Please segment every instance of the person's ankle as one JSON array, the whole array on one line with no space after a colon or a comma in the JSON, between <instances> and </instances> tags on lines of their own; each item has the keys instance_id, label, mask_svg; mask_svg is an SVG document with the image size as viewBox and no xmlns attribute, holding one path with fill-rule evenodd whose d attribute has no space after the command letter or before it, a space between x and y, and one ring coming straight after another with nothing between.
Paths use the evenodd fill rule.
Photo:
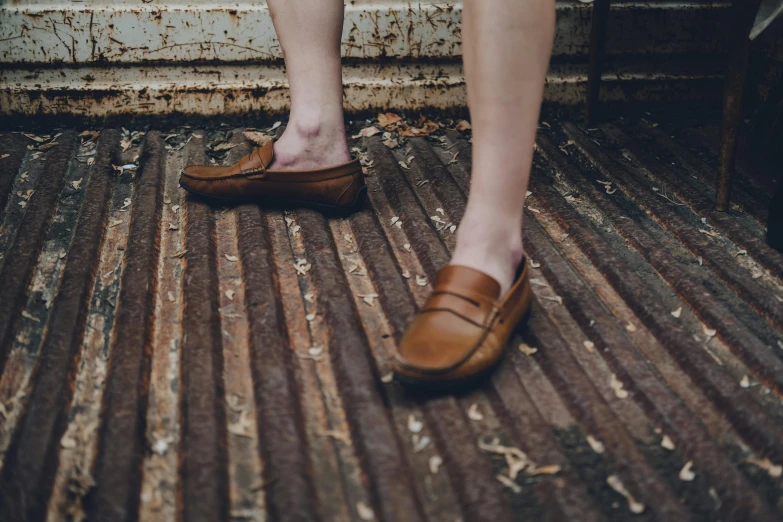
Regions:
<instances>
[{"instance_id":1,"label":"person's ankle","mask_svg":"<svg viewBox=\"0 0 783 522\"><path fill-rule=\"evenodd\" d=\"M520 229L508 228L508 224L504 223L502 228L485 225L483 227L461 226L458 232L457 244L450 264L468 266L483 272L497 280L501 287L500 294L501 298L506 293L513 283L516 271L524 256Z\"/></svg>"},{"instance_id":2,"label":"person's ankle","mask_svg":"<svg viewBox=\"0 0 783 522\"><path fill-rule=\"evenodd\" d=\"M316 113L303 116L292 116L283 134L275 144L275 159L271 167L283 170L322 168L346 162L350 160L343 119L334 117L325 117L321 114Z\"/></svg>"}]
</instances>

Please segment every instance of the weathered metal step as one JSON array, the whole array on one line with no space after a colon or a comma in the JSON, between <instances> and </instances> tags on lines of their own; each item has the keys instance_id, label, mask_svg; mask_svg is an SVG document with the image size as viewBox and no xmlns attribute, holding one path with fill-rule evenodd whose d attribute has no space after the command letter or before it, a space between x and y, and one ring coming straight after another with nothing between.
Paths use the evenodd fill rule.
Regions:
<instances>
[{"instance_id":1,"label":"weathered metal step","mask_svg":"<svg viewBox=\"0 0 783 522\"><path fill-rule=\"evenodd\" d=\"M188 198L176 182L184 163L236 160L252 148L240 129L111 130L53 129L48 136L3 132L0 139L0 520L335 520L464 521L540 519L573 520L778 520L783 509L780 465L783 461L783 327L779 315L783 300L783 257L761 242L764 198L754 176L739 175L737 206L727 215L710 211L712 154L678 135L713 135L716 127L666 119L621 120L588 130L552 116L541 124L524 229L536 300L530 322L515 335L504 362L488 382L456 395L414 397L387 379L393 350L438 269L448 260L470 185L469 137L445 120L432 135L384 143L380 136L352 140L366 167L370 199L363 210L347 218L328 218L309 210L216 205ZM522 451L535 465L516 474Z\"/></svg>"}]
</instances>

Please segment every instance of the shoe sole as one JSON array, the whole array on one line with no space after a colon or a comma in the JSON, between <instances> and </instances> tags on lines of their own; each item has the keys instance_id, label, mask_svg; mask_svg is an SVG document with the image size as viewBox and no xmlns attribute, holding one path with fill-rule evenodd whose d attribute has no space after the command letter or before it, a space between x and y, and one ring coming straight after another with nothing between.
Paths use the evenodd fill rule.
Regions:
<instances>
[{"instance_id":1,"label":"shoe sole","mask_svg":"<svg viewBox=\"0 0 783 522\"><path fill-rule=\"evenodd\" d=\"M267 207L287 207L308 208L319 211L325 214L336 215L346 215L354 213L362 209L367 196L367 187L362 187L359 191L354 201L348 205L344 206L329 205L307 201L288 199L267 200L262 198L244 197L228 198L230 197L217 196L193 190L183 185L180 179L179 185L189 193L207 199L226 202L231 202L239 204L244 203L256 203L261 204Z\"/></svg>"}]
</instances>

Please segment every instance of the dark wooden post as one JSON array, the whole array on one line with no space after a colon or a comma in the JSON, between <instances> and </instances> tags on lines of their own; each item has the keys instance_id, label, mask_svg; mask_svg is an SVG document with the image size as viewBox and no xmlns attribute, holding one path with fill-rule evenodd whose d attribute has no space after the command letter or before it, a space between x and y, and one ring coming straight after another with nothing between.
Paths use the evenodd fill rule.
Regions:
<instances>
[{"instance_id":1,"label":"dark wooden post","mask_svg":"<svg viewBox=\"0 0 783 522\"><path fill-rule=\"evenodd\" d=\"M746 80L750 45L749 35L760 4L761 0L734 0L731 9L729 26L730 36L724 94L719 158L716 209L720 211L728 211L737 144L737 136L742 118L742 104Z\"/></svg>"}]
</instances>

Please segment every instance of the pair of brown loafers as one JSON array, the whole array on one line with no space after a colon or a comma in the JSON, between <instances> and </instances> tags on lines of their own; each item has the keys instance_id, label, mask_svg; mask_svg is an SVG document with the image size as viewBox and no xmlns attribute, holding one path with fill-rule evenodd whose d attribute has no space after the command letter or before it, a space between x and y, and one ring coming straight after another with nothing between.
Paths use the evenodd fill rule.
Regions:
<instances>
[{"instance_id":1,"label":"pair of brown loafers","mask_svg":"<svg viewBox=\"0 0 783 522\"><path fill-rule=\"evenodd\" d=\"M477 270L465 266L449 265L439 272L429 299L420 310L401 341L394 362L394 373L397 380L407 385L431 388L445 388L475 380L489 373L500 360L515 327L529 311L532 296L528 278L528 263L523 259L511 288L504 296L500 296L500 285L491 277ZM366 188L359 160L328 168L309 171L278 171L267 169L273 159L273 144L271 140L232 166L189 166L184 169L180 181L181 187L198 195L235 201L244 200L312 207L330 212L350 212L361 207L366 196Z\"/></svg>"}]
</instances>

